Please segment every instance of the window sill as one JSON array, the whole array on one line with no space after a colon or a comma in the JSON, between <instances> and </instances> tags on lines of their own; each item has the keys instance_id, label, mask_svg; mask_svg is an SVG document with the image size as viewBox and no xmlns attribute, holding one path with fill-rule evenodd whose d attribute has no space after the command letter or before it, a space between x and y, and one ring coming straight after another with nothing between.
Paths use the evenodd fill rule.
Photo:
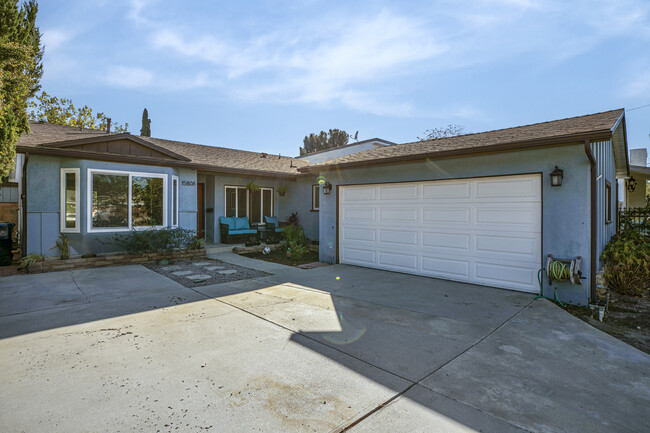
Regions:
<instances>
[{"instance_id":1,"label":"window sill","mask_svg":"<svg viewBox=\"0 0 650 433\"><path fill-rule=\"evenodd\" d=\"M310 212L319 212L319 209L311 209Z\"/></svg>"}]
</instances>

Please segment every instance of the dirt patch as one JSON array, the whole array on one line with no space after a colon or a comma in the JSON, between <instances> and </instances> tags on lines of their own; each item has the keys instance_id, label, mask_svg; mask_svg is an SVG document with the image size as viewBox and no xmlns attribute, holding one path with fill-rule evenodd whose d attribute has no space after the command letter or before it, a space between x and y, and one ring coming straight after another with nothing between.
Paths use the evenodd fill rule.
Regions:
<instances>
[{"instance_id":1,"label":"dirt patch","mask_svg":"<svg viewBox=\"0 0 650 433\"><path fill-rule=\"evenodd\" d=\"M650 290L646 290L643 296L639 298L630 296L622 295L612 291L610 295L610 301L603 322L598 321L593 310L584 307L568 306L567 311L602 331L607 333L645 352L650 354Z\"/></svg>"},{"instance_id":2,"label":"dirt patch","mask_svg":"<svg viewBox=\"0 0 650 433\"><path fill-rule=\"evenodd\" d=\"M300 260L296 260L286 257L285 253L280 249L273 250L268 254L264 255L261 251L257 252L240 253L240 255L250 258L257 259L290 266L296 266L313 263L318 261L319 257L318 251L308 251Z\"/></svg>"},{"instance_id":3,"label":"dirt patch","mask_svg":"<svg viewBox=\"0 0 650 433\"><path fill-rule=\"evenodd\" d=\"M198 260L189 260L170 262L167 264L154 263L144 264L144 266L189 288L223 283L235 281L262 277L271 275L265 272L242 267L215 259L202 258Z\"/></svg>"}]
</instances>

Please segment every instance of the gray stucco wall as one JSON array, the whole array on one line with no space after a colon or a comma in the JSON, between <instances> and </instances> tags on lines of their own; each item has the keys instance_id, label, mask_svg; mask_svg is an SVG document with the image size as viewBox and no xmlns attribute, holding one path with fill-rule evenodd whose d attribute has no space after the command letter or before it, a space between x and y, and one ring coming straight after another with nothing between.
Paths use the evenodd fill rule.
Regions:
<instances>
[{"instance_id":1,"label":"gray stucco wall","mask_svg":"<svg viewBox=\"0 0 650 433\"><path fill-rule=\"evenodd\" d=\"M562 300L583 305L587 304L589 299L590 215L590 166L582 145L557 147L451 159L433 160L422 162L330 171L321 173L334 187L329 197L321 196L319 229L320 247L320 261L334 263L336 259L336 238L337 204L336 187L340 185L461 178L542 172L543 197L542 260L549 254L558 257L583 256L582 269L584 279L581 285L572 285L567 282L554 284ZM551 188L549 174L556 165L564 171L563 186ZM544 278L544 294L552 297L553 291Z\"/></svg>"},{"instance_id":2,"label":"gray stucco wall","mask_svg":"<svg viewBox=\"0 0 650 433\"><path fill-rule=\"evenodd\" d=\"M167 174L168 197L167 210L167 223L171 225L172 204L171 199L171 175L179 176L180 185L179 204L179 227L196 230L196 186L183 186L183 181L196 181L196 172L192 170L163 167L73 159L39 155L30 155L27 172L27 254L35 253L47 256L59 256L58 250L52 249L60 233L60 168L80 168L80 233L65 233L70 242L70 255L81 254L110 252L119 250L118 246L101 243L113 237L114 233L88 233L87 222L87 181L88 169L101 169L161 174Z\"/></svg>"},{"instance_id":3,"label":"gray stucco wall","mask_svg":"<svg viewBox=\"0 0 650 433\"><path fill-rule=\"evenodd\" d=\"M296 180L280 180L269 178L254 178L255 183L261 187L269 187L274 189L274 212L281 222L293 212L298 212L302 226L308 239L318 240L318 212L311 212L311 185L315 183L315 176L300 177ZM225 215L225 186L244 186L251 181L251 177L231 175L205 175L206 191L210 194L206 199L206 207L214 207L214 217L208 214L206 220L206 238L213 242L220 242L220 235L218 218ZM277 193L277 187L281 185L287 186L288 190L284 198Z\"/></svg>"},{"instance_id":4,"label":"gray stucco wall","mask_svg":"<svg viewBox=\"0 0 650 433\"><path fill-rule=\"evenodd\" d=\"M603 250L611 238L616 232L617 227L616 218L617 218L616 187L616 170L613 150L611 141L604 141L600 142L592 143L592 151L596 160L597 166L597 179L596 183L597 187L597 256L599 260ZM611 189L611 203L605 202L606 192L606 183L609 182ZM610 206L611 218L611 222L607 222L606 217L607 207Z\"/></svg>"}]
</instances>

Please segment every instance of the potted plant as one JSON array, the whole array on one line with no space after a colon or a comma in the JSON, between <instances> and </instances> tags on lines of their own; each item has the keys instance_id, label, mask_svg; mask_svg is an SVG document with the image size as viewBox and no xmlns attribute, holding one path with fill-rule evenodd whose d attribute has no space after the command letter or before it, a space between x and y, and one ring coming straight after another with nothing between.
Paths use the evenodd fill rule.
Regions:
<instances>
[{"instance_id":1,"label":"potted plant","mask_svg":"<svg viewBox=\"0 0 650 433\"><path fill-rule=\"evenodd\" d=\"M260 189L260 187L252 180L247 184L246 185L246 189L252 192L255 191L259 191Z\"/></svg>"},{"instance_id":2,"label":"potted plant","mask_svg":"<svg viewBox=\"0 0 650 433\"><path fill-rule=\"evenodd\" d=\"M282 185L280 185L279 187L278 185L277 191L280 196L286 196L284 195L288 192L288 188L286 186Z\"/></svg>"}]
</instances>

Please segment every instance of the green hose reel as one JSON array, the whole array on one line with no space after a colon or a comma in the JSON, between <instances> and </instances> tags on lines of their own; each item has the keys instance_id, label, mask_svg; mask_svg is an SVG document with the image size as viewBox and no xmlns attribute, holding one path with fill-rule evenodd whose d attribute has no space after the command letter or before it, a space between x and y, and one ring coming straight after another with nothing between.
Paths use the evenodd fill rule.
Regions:
<instances>
[{"instance_id":1,"label":"green hose reel","mask_svg":"<svg viewBox=\"0 0 650 433\"><path fill-rule=\"evenodd\" d=\"M581 256L579 256L574 259L569 259L555 258L549 254L546 261L545 272L550 285L554 280L559 282L568 280L573 284L581 284Z\"/></svg>"}]
</instances>

